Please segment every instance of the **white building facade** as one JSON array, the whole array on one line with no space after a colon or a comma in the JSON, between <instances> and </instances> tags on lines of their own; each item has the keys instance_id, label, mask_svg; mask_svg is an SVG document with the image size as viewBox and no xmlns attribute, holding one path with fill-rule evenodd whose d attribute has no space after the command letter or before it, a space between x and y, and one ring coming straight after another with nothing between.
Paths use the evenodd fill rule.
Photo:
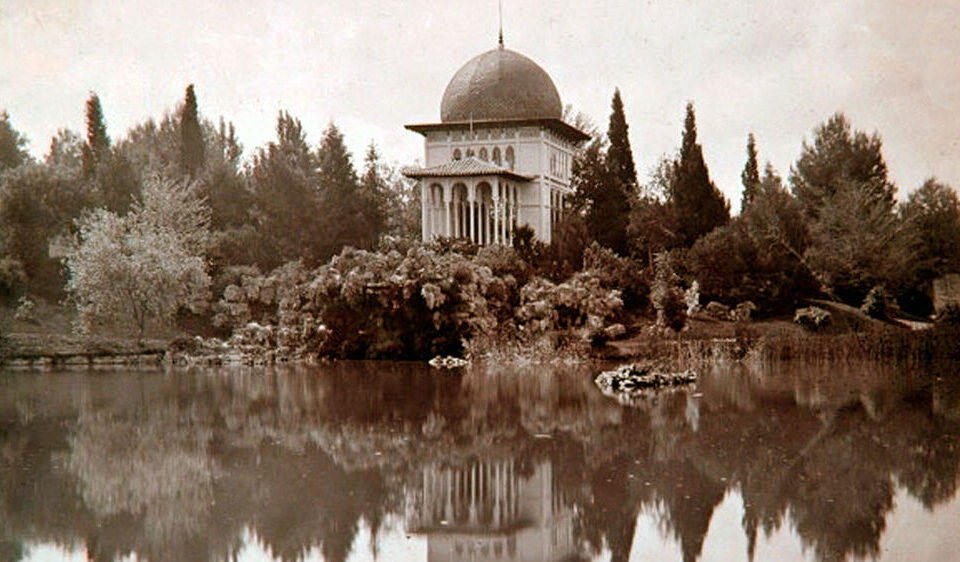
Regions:
<instances>
[{"instance_id":1,"label":"white building facade","mask_svg":"<svg viewBox=\"0 0 960 562\"><path fill-rule=\"evenodd\" d=\"M407 129L423 134L425 147L425 165L421 168L406 168L403 174L419 180L422 205L422 236L425 241L441 236L468 239L480 245L510 244L518 226L529 225L539 240L549 243L552 238L553 228L562 215L565 199L572 193L571 170L575 151L590 136L563 121L560 97L550 77L534 61L503 47L499 47L471 59L454 76L443 94L440 123L406 125Z\"/></svg>"}]
</instances>

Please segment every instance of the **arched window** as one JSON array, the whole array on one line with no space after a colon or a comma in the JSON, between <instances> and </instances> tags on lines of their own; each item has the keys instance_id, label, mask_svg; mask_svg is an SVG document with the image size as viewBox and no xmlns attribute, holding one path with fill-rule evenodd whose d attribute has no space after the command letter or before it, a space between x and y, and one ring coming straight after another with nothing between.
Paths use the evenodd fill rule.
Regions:
<instances>
[{"instance_id":1,"label":"arched window","mask_svg":"<svg viewBox=\"0 0 960 562\"><path fill-rule=\"evenodd\" d=\"M466 157L474 157L475 155L474 151L472 149L468 148L466 151Z\"/></svg>"},{"instance_id":2,"label":"arched window","mask_svg":"<svg viewBox=\"0 0 960 562\"><path fill-rule=\"evenodd\" d=\"M507 167L511 170L514 170L515 164L515 159L514 150L512 146L508 146L505 153L505 159L507 163Z\"/></svg>"},{"instance_id":3,"label":"arched window","mask_svg":"<svg viewBox=\"0 0 960 562\"><path fill-rule=\"evenodd\" d=\"M499 166L500 164L501 166L501 153L499 147L494 147L492 153L492 161Z\"/></svg>"},{"instance_id":4,"label":"arched window","mask_svg":"<svg viewBox=\"0 0 960 562\"><path fill-rule=\"evenodd\" d=\"M463 157L462 156L460 149L454 149L453 154L453 160L459 160Z\"/></svg>"},{"instance_id":5,"label":"arched window","mask_svg":"<svg viewBox=\"0 0 960 562\"><path fill-rule=\"evenodd\" d=\"M484 147L479 150L479 158L484 161L488 161L488 153L486 148Z\"/></svg>"}]
</instances>

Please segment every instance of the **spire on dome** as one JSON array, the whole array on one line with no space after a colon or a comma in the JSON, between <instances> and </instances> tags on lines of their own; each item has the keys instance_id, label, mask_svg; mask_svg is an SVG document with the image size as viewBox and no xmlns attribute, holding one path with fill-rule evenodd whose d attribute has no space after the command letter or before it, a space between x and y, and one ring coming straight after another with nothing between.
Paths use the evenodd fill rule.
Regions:
<instances>
[{"instance_id":1,"label":"spire on dome","mask_svg":"<svg viewBox=\"0 0 960 562\"><path fill-rule=\"evenodd\" d=\"M499 35L498 42L499 48L504 49L503 30L502 3L502 0L500 0L498 4L499 8Z\"/></svg>"}]
</instances>

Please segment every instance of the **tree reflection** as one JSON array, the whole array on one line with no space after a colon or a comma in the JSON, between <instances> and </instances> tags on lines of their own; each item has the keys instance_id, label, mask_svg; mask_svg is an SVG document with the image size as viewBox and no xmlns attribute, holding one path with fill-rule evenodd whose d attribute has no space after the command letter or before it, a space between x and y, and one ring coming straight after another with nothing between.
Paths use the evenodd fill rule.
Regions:
<instances>
[{"instance_id":1,"label":"tree reflection","mask_svg":"<svg viewBox=\"0 0 960 562\"><path fill-rule=\"evenodd\" d=\"M191 373L5 374L0 387L0 558L22 560L28 544L43 542L85 548L92 560L113 560L132 553L147 561L227 559L244 548L244 537L253 534L276 560L301 560L314 548L328 561L347 560L361 525L369 526L375 553L384 520L401 518L407 530L427 538L430 559L583 560L608 547L614 560L628 560L639 513L659 513L661 527L677 542L685 560L699 559L715 508L735 489L744 501L743 529L751 558L758 536L787 528L820 560L875 557L899 487L930 509L955 497L960 466L960 386L953 380L890 374L874 366L846 367L842 373L782 366L775 372L719 372L705 375L697 389L657 395L625 407L594 390L588 368L553 372L437 374L415 364L342 364L319 368Z\"/></svg>"}]
</instances>

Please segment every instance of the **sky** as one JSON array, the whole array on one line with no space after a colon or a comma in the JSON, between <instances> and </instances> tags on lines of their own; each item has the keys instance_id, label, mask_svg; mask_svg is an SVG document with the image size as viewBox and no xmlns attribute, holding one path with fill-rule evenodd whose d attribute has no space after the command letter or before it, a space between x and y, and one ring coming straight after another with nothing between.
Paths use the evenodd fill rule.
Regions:
<instances>
[{"instance_id":1,"label":"sky","mask_svg":"<svg viewBox=\"0 0 960 562\"><path fill-rule=\"evenodd\" d=\"M891 179L899 186L901 197L931 176L960 188L960 3L953 0L843 0L775 1L678 0L625 1L503 0L503 27L506 46L533 59L553 78L562 99L606 129L614 88L621 90L639 175L643 183L662 156L674 154L680 144L685 105L694 102L700 142L712 177L736 210L739 205L747 133L755 133L761 164L768 160L785 177L815 127L840 110L858 130L880 133ZM233 121L247 156L274 138L277 112L284 109L301 120L312 145L331 121L341 129L359 166L367 145L374 140L387 161L410 165L423 158L422 136L402 128L407 123L438 122L442 92L456 71L473 56L497 46L498 0L274 0L0 0L0 110L7 110L14 127L29 138L29 151L41 158L59 127L83 131L83 105L92 90L100 96L111 138L120 138L134 125L172 110L183 98L186 85L194 83L202 117Z\"/></svg>"}]
</instances>

